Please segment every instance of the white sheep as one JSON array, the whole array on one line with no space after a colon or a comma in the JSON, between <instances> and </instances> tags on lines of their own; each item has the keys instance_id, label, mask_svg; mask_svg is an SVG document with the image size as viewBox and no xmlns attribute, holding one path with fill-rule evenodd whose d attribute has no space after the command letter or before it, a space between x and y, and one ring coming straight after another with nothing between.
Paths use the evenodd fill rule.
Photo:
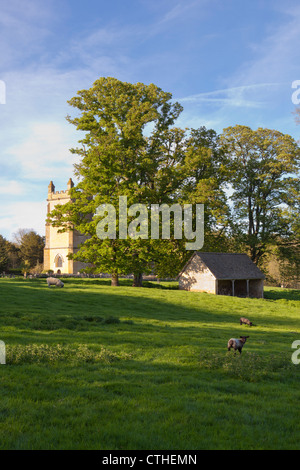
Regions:
<instances>
[{"instance_id":1,"label":"white sheep","mask_svg":"<svg viewBox=\"0 0 300 470\"><path fill-rule=\"evenodd\" d=\"M241 353L240 354L242 353L242 349L246 341L249 336L240 336L240 339L232 338L228 341L228 345L227 346L229 351L233 348L235 352L235 355L237 350Z\"/></svg>"},{"instance_id":2,"label":"white sheep","mask_svg":"<svg viewBox=\"0 0 300 470\"><path fill-rule=\"evenodd\" d=\"M60 288L64 287L64 283L59 279L51 277L47 278L47 283L49 288L52 284L53 285L57 287L62 287Z\"/></svg>"}]
</instances>

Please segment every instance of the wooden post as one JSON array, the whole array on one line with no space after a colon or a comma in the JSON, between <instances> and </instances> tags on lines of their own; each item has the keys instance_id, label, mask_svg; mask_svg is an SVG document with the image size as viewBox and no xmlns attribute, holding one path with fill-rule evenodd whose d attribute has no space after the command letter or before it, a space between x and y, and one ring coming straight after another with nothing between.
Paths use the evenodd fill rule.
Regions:
<instances>
[{"instance_id":1,"label":"wooden post","mask_svg":"<svg viewBox=\"0 0 300 470\"><path fill-rule=\"evenodd\" d=\"M232 280L232 296L236 295L235 294L235 290L234 286L235 280Z\"/></svg>"},{"instance_id":2,"label":"wooden post","mask_svg":"<svg viewBox=\"0 0 300 470\"><path fill-rule=\"evenodd\" d=\"M246 280L247 284L247 296L248 298L250 293L249 284L249 280L248 279Z\"/></svg>"}]
</instances>

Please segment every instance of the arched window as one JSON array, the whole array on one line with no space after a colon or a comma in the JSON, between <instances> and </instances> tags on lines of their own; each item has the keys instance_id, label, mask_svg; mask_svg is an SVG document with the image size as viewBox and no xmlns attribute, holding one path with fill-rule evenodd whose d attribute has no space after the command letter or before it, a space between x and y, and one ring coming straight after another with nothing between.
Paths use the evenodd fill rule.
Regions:
<instances>
[{"instance_id":1,"label":"arched window","mask_svg":"<svg viewBox=\"0 0 300 470\"><path fill-rule=\"evenodd\" d=\"M61 255L59 254L57 255L56 256L54 261L55 265L56 268L60 268L63 267L63 259Z\"/></svg>"}]
</instances>

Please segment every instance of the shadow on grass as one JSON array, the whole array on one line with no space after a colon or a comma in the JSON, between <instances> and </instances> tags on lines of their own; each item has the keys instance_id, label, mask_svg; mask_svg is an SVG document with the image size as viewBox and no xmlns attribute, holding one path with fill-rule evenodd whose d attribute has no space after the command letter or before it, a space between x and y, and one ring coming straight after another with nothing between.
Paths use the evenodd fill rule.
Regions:
<instances>
[{"instance_id":1,"label":"shadow on grass","mask_svg":"<svg viewBox=\"0 0 300 470\"><path fill-rule=\"evenodd\" d=\"M270 288L266 290L265 289L264 296L266 299L274 300L278 300L282 299L287 300L293 300L300 301L300 290L292 289L279 289L281 288L273 289Z\"/></svg>"},{"instance_id":2,"label":"shadow on grass","mask_svg":"<svg viewBox=\"0 0 300 470\"><path fill-rule=\"evenodd\" d=\"M0 325L18 330L44 331L63 330L85 332L89 331L93 334L105 333L116 331L116 327L122 330L130 330L135 335L139 331L153 328L165 333L170 326L170 333L175 333L174 328L178 325L179 330L186 334L189 327L191 336L199 335L199 326L202 330L208 327L210 336L216 338L225 335L247 334L260 336L265 328L287 324L285 304L278 303L278 313L270 315L269 303L264 300L224 297L181 291L176 292L165 289L160 294L156 289L138 288L129 288L125 285L118 288L92 289L92 285L107 286L108 279L76 280L68 281L63 289L48 288L43 279L31 281L6 281L0 282L1 303L0 308ZM249 316L256 326L252 328L238 325L240 316ZM288 320L290 328L298 329L298 316L294 315ZM269 290L269 300L276 300L277 291ZM291 290L286 293L294 298L300 292ZM109 325L109 319L118 325ZM291 307L295 310L293 301Z\"/></svg>"},{"instance_id":3,"label":"shadow on grass","mask_svg":"<svg viewBox=\"0 0 300 470\"><path fill-rule=\"evenodd\" d=\"M90 282L80 281L84 284L70 282L65 284L63 289L53 287L49 289L41 280L27 283L22 282L6 283L2 297L2 303L0 310L8 321L10 317L32 320L32 314L39 314L42 320L50 315L54 318L66 315L74 319L80 317L123 317L127 319L136 318L169 322L191 322L232 321L234 309L231 303L232 298L224 298L218 305L214 301L221 300L204 294L177 291L174 299L174 290L164 289L162 296L157 292L152 295L150 289L144 288L134 288L128 289L126 285L109 289L91 289ZM237 322L239 318L238 309L236 314Z\"/></svg>"},{"instance_id":4,"label":"shadow on grass","mask_svg":"<svg viewBox=\"0 0 300 470\"><path fill-rule=\"evenodd\" d=\"M293 374L282 367L282 358L275 365L254 356L233 358L225 355L206 356L205 350L191 366L179 364L153 363L131 360L114 362L108 365L102 363L71 366L49 366L45 364L25 364L17 370L14 366L6 367L2 379L2 394L4 403L0 411L4 429L1 441L1 448L96 448L113 450L148 449L204 449L217 447L241 449L241 434L236 422L241 416L248 423L248 427L243 427L243 435L250 438L243 442L243 448L253 449L263 442L265 447L286 448L292 433L288 430L297 428L297 416L294 406L287 407L287 402L297 403L298 389L295 382L295 387L286 386ZM17 435L12 432L10 427L11 415L19 431ZM278 381L278 376L281 372L286 380ZM20 377L27 379L20 389ZM274 379L276 388L270 388ZM271 382L266 389L266 380ZM4 420L8 417L7 426Z\"/></svg>"},{"instance_id":5,"label":"shadow on grass","mask_svg":"<svg viewBox=\"0 0 300 470\"><path fill-rule=\"evenodd\" d=\"M65 285L70 284L78 286L82 286L86 287L95 285L98 286L104 286L111 287L111 278L96 278L98 279L90 278L74 278L70 277L64 278L62 275L61 279ZM153 281L143 280L143 288L151 288L171 290L178 290L178 282L174 281ZM46 285L46 278L41 278L25 279L22 277L20 277L11 282L22 284L27 283L33 285ZM119 278L119 287L133 287L133 279L123 278Z\"/></svg>"}]
</instances>

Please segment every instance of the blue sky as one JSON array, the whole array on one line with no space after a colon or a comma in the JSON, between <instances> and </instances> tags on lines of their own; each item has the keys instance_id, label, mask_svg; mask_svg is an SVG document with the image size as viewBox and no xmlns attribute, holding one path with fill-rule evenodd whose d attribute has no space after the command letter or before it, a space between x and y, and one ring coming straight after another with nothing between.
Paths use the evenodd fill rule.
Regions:
<instances>
[{"instance_id":1,"label":"blue sky","mask_svg":"<svg viewBox=\"0 0 300 470\"><path fill-rule=\"evenodd\" d=\"M47 186L52 179L58 191L65 189L69 177L73 175L74 156L68 151L79 139L78 132L66 121L65 116L72 111L67 102L78 90L88 88L101 76L112 76L124 81L154 83L172 94L185 108L178 122L179 126L196 128L202 125L220 132L226 127L238 124L276 129L299 139L300 129L295 123L293 113L295 106L292 102L292 82L300 79L300 5L298 0L279 1L275 0L113 0L109 2L102 0L11 0L7 2L1 1L0 8L0 42L1 58L0 81L6 85L6 101L0 104L0 233L9 239L18 228L33 228L43 236L46 206Z\"/></svg>"}]
</instances>

